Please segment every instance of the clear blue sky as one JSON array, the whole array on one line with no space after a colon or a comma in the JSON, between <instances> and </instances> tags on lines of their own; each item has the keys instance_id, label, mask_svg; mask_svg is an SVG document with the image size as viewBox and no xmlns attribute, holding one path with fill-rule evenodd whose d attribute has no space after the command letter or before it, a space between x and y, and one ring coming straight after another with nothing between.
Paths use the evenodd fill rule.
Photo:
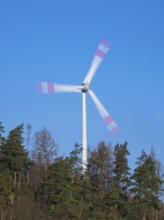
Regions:
<instances>
[{"instance_id":1,"label":"clear blue sky","mask_svg":"<svg viewBox=\"0 0 164 220\"><path fill-rule=\"evenodd\" d=\"M22 122L26 124L31 123L34 132L46 126L55 138L61 153L68 153L76 142L81 143L81 94L65 94L43 95L36 92L35 81L46 81L67 84L81 84L89 68L99 42L104 38L112 43L112 47L92 81L91 87L109 112L119 125L121 133L114 137L109 134L89 96L87 98L88 145L96 146L99 141L103 140L114 145L128 140L130 154L130 166L134 165L142 150L149 152L153 146L157 156L163 164L164 146L164 32L164 0L140 0L136 1L128 0L100 0L81 0L21 1L0 1L0 118L6 129L6 133Z\"/></svg>"}]
</instances>

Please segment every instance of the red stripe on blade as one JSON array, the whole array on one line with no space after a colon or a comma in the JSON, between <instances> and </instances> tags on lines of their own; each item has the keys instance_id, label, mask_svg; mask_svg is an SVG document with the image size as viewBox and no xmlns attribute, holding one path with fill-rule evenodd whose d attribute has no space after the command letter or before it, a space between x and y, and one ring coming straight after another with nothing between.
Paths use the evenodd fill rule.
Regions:
<instances>
[{"instance_id":1,"label":"red stripe on blade","mask_svg":"<svg viewBox=\"0 0 164 220\"><path fill-rule=\"evenodd\" d=\"M50 93L54 93L55 92L54 85L53 83L48 83L48 92Z\"/></svg>"},{"instance_id":2,"label":"red stripe on blade","mask_svg":"<svg viewBox=\"0 0 164 220\"><path fill-rule=\"evenodd\" d=\"M102 58L104 58L105 54L104 52L98 49L96 52L96 55Z\"/></svg>"},{"instance_id":3,"label":"red stripe on blade","mask_svg":"<svg viewBox=\"0 0 164 220\"><path fill-rule=\"evenodd\" d=\"M104 117L104 122L106 125L111 123L113 120L113 119L109 114L105 119Z\"/></svg>"},{"instance_id":4,"label":"red stripe on blade","mask_svg":"<svg viewBox=\"0 0 164 220\"><path fill-rule=\"evenodd\" d=\"M106 47L111 48L112 44L111 46L111 43L110 43L104 39L104 40L101 41L101 44L105 45Z\"/></svg>"}]
</instances>

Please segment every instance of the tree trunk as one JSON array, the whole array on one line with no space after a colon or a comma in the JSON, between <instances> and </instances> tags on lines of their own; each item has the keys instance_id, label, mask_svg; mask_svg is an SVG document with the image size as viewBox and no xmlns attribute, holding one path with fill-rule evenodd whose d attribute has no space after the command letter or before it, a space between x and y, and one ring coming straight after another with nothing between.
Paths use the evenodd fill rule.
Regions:
<instances>
[{"instance_id":1,"label":"tree trunk","mask_svg":"<svg viewBox=\"0 0 164 220\"><path fill-rule=\"evenodd\" d=\"M14 193L12 192L10 196L11 205L10 216L10 220L14 219L13 218L13 211L14 197Z\"/></svg>"},{"instance_id":2,"label":"tree trunk","mask_svg":"<svg viewBox=\"0 0 164 220\"><path fill-rule=\"evenodd\" d=\"M14 198L15 194L14 196L14 192L11 192L10 198L11 204L10 218L10 220L14 219L13 218L13 210ZM13 185L15 189L16 183L16 178L17 174L18 173L14 172L14 178Z\"/></svg>"},{"instance_id":3,"label":"tree trunk","mask_svg":"<svg viewBox=\"0 0 164 220\"><path fill-rule=\"evenodd\" d=\"M155 220L158 220L158 214L156 209L155 212Z\"/></svg>"},{"instance_id":4,"label":"tree trunk","mask_svg":"<svg viewBox=\"0 0 164 220\"><path fill-rule=\"evenodd\" d=\"M7 219L6 218L6 203L4 202L3 208L2 213L3 211L3 220Z\"/></svg>"},{"instance_id":5,"label":"tree trunk","mask_svg":"<svg viewBox=\"0 0 164 220\"><path fill-rule=\"evenodd\" d=\"M10 220L14 219L13 218L13 206L11 206L10 216Z\"/></svg>"},{"instance_id":6,"label":"tree trunk","mask_svg":"<svg viewBox=\"0 0 164 220\"><path fill-rule=\"evenodd\" d=\"M4 216L3 210L3 206L0 210L1 216L1 220L4 220L3 216Z\"/></svg>"},{"instance_id":7,"label":"tree trunk","mask_svg":"<svg viewBox=\"0 0 164 220\"><path fill-rule=\"evenodd\" d=\"M82 211L83 206L82 205L83 199L81 195L80 208L79 218L78 219L80 220L81 219Z\"/></svg>"},{"instance_id":8,"label":"tree trunk","mask_svg":"<svg viewBox=\"0 0 164 220\"><path fill-rule=\"evenodd\" d=\"M14 181L13 184L15 188L16 185L16 178L17 172L14 172Z\"/></svg>"}]
</instances>

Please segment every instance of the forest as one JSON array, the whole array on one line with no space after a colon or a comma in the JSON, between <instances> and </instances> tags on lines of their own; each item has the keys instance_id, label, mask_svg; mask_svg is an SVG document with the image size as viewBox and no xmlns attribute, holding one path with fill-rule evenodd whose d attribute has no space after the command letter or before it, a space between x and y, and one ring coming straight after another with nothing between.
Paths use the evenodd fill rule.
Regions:
<instances>
[{"instance_id":1,"label":"forest","mask_svg":"<svg viewBox=\"0 0 164 220\"><path fill-rule=\"evenodd\" d=\"M28 125L20 124L6 134L4 125L0 121L0 220L99 220L164 220L163 184L164 178L163 166L157 158L153 149L148 153L143 150L136 160L135 167L133 171L129 168L128 161L130 154L128 147L128 142L117 144L113 147L101 140L96 147L90 147L88 150L88 157L87 172L82 175L81 145L76 142L71 151L67 156L59 155L58 150L58 146L54 138L46 127L44 127L32 135L32 125Z\"/></svg>"}]
</instances>

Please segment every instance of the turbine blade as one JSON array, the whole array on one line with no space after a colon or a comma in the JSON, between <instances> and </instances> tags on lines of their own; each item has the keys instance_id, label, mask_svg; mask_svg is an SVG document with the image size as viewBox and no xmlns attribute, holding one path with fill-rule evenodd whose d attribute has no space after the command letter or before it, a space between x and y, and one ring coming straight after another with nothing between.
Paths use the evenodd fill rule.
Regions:
<instances>
[{"instance_id":1,"label":"turbine blade","mask_svg":"<svg viewBox=\"0 0 164 220\"><path fill-rule=\"evenodd\" d=\"M109 131L113 134L117 133L119 129L117 124L113 119L110 114L109 114L101 103L99 99L96 96L93 91L89 90L88 91L88 92L96 106L100 114L103 119L103 120L107 127Z\"/></svg>"},{"instance_id":2,"label":"turbine blade","mask_svg":"<svg viewBox=\"0 0 164 220\"><path fill-rule=\"evenodd\" d=\"M94 57L90 68L85 78L83 83L91 84L90 83L96 71L100 65L103 59L108 51L111 47L111 43L110 45L106 40L102 40L97 49L96 53Z\"/></svg>"},{"instance_id":3,"label":"turbine blade","mask_svg":"<svg viewBox=\"0 0 164 220\"><path fill-rule=\"evenodd\" d=\"M37 82L37 90L42 93L49 93L64 92L81 92L81 91L83 87L84 86L68 85L57 84L45 82Z\"/></svg>"}]
</instances>

